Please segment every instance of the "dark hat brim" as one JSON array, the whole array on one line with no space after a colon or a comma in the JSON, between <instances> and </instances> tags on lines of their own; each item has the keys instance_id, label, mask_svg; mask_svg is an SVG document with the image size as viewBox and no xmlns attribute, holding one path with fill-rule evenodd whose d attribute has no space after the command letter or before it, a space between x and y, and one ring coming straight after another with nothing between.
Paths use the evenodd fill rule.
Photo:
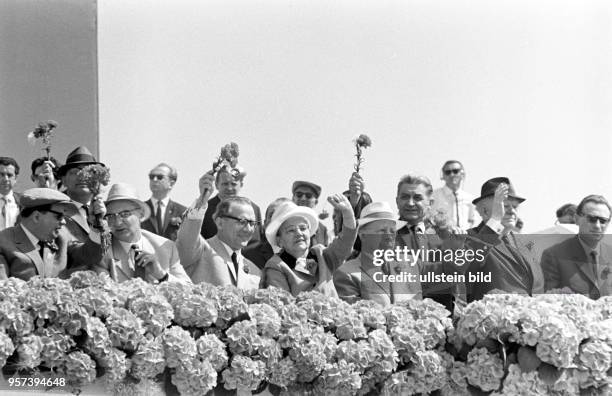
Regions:
<instances>
[{"instance_id":1,"label":"dark hat brim","mask_svg":"<svg viewBox=\"0 0 612 396\"><path fill-rule=\"evenodd\" d=\"M58 168L58 176L61 177L69 170L75 167L77 167L83 165L89 165L98 164L104 167L106 167L104 163L99 162L95 161L76 161L78 162L73 162L66 164L65 164Z\"/></svg>"},{"instance_id":2,"label":"dark hat brim","mask_svg":"<svg viewBox=\"0 0 612 396\"><path fill-rule=\"evenodd\" d=\"M480 201L485 198L494 196L494 194L489 194L482 196L478 197L471 202L475 205ZM520 203L524 202L526 200L525 198L514 195L510 195L507 197L514 199L515 199Z\"/></svg>"}]
</instances>

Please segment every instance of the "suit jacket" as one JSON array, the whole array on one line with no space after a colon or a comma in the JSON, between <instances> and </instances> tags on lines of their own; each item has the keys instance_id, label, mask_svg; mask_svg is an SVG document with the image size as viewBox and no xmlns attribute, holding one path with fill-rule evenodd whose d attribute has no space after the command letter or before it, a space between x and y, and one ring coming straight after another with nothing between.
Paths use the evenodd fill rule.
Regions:
<instances>
[{"instance_id":1,"label":"suit jacket","mask_svg":"<svg viewBox=\"0 0 612 396\"><path fill-rule=\"evenodd\" d=\"M240 254L238 258L239 269L237 275L230 254L216 235L206 241L199 233L202 221L201 219L190 219L186 217L178 230L177 246L180 258L186 272L194 283L206 282L218 286L233 285L241 289L255 289L259 287L260 271L257 266Z\"/></svg>"},{"instance_id":2,"label":"suit jacket","mask_svg":"<svg viewBox=\"0 0 612 396\"><path fill-rule=\"evenodd\" d=\"M417 282L390 282L381 280L382 267L371 267L366 271L362 266L362 258L361 254L355 258L344 263L334 274L334 284L339 297L347 302L352 303L361 299L366 300L371 300L385 306L398 302L413 299L422 299L422 292L420 283L418 280L419 272L417 266L401 265L397 262L389 263L390 274L397 275L401 273L410 273L417 277Z\"/></svg>"},{"instance_id":3,"label":"suit jacket","mask_svg":"<svg viewBox=\"0 0 612 396\"><path fill-rule=\"evenodd\" d=\"M541 263L544 274L546 290L568 287L576 293L582 294L594 299L604 296L612 295L612 277L610 273L612 269L612 246L602 242L597 275L588 259L583 247L578 239L577 235L545 250L542 255Z\"/></svg>"},{"instance_id":4,"label":"suit jacket","mask_svg":"<svg viewBox=\"0 0 612 396\"><path fill-rule=\"evenodd\" d=\"M243 249L242 252L243 256L250 260L252 262L262 271L264 267L268 260L274 256L274 252L273 249L265 237L264 239L255 244L252 244Z\"/></svg>"},{"instance_id":5,"label":"suit jacket","mask_svg":"<svg viewBox=\"0 0 612 396\"><path fill-rule=\"evenodd\" d=\"M206 239L211 238L217 234L217 227L214 221L213 216L216 210L217 206L221 201L218 195L217 195L208 201L208 205L201 228L200 234ZM255 230L253 237L249 242L249 244L253 244L265 239L265 234L262 226L258 225ZM254 203L252 203L255 215L255 219L261 223L262 220L260 208Z\"/></svg>"},{"instance_id":6,"label":"suit jacket","mask_svg":"<svg viewBox=\"0 0 612 396\"><path fill-rule=\"evenodd\" d=\"M21 279L28 280L32 277L38 275L45 277L60 277L64 278L68 277L70 272L66 269L74 262L80 263L87 257L92 258L101 256L96 256L96 252L90 252L84 244L80 243L59 243L59 238L56 242L59 250L52 253L53 260L50 259L45 263L40 255L38 246L34 246L23 230L21 226L17 225L6 229L0 232L0 279L5 279L8 277L16 277Z\"/></svg>"},{"instance_id":7,"label":"suit jacket","mask_svg":"<svg viewBox=\"0 0 612 396\"><path fill-rule=\"evenodd\" d=\"M468 274L476 275L478 274L491 275L491 281L482 281L468 282L467 286L468 294L468 301L481 299L485 294L495 289L509 293L516 293L532 295L534 280L533 270L528 260L520 250L503 242L499 234L482 222L478 227L468 230L468 235L475 237L465 245L473 250L483 249L486 253L483 261L474 261L469 265Z\"/></svg>"},{"instance_id":8,"label":"suit jacket","mask_svg":"<svg viewBox=\"0 0 612 396\"><path fill-rule=\"evenodd\" d=\"M180 262L178 253L174 242L145 230L141 230L143 242L143 252L154 254L159 261L162 268L168 272L169 276L168 281L174 281L187 283L191 283ZM134 268L131 265L127 254L117 239L112 238L111 247L102 257L101 260L89 260L88 263L96 272L100 273L104 272L117 282L123 282L136 276ZM94 253L102 250L99 244L89 243L85 245ZM145 275L148 282L154 283L158 281L148 274Z\"/></svg>"},{"instance_id":9,"label":"suit jacket","mask_svg":"<svg viewBox=\"0 0 612 396\"><path fill-rule=\"evenodd\" d=\"M141 224L142 229L146 230L171 240L175 241L177 237L177 233L180 226L180 222L177 224L173 224L172 219L176 217L180 219L182 215L187 209L186 207L174 201L169 200L164 212L164 218L162 230L158 230L157 222L154 215L155 209L151 200L144 201L149 207L151 211L151 216Z\"/></svg>"}]
</instances>

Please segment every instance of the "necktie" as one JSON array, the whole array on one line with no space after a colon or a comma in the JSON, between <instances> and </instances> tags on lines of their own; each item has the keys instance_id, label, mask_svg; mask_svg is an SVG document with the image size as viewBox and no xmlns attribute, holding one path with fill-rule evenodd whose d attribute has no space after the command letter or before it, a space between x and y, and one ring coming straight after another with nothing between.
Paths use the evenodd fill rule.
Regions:
<instances>
[{"instance_id":1,"label":"necktie","mask_svg":"<svg viewBox=\"0 0 612 396\"><path fill-rule=\"evenodd\" d=\"M159 233L161 234L163 230L162 213L162 202L158 200L157 205L156 216L156 220L158 232Z\"/></svg>"},{"instance_id":2,"label":"necktie","mask_svg":"<svg viewBox=\"0 0 612 396\"><path fill-rule=\"evenodd\" d=\"M136 259L138 255L139 251L139 246L136 244L132 244L130 250L128 254L129 260L132 260L132 264L134 265L134 277L140 278L146 281L146 271L144 267L142 266L138 266L136 263Z\"/></svg>"},{"instance_id":3,"label":"necktie","mask_svg":"<svg viewBox=\"0 0 612 396\"><path fill-rule=\"evenodd\" d=\"M0 196L0 203L2 207L1 210L3 225L2 223L3 228L7 227L8 224L7 219L6 212L7 201L6 197L2 196L1 198Z\"/></svg>"},{"instance_id":4,"label":"necktie","mask_svg":"<svg viewBox=\"0 0 612 396\"><path fill-rule=\"evenodd\" d=\"M458 191L454 191L455 204L456 220L456 226L458 227L460 226L459 211L459 204L458 195Z\"/></svg>"},{"instance_id":5,"label":"necktie","mask_svg":"<svg viewBox=\"0 0 612 396\"><path fill-rule=\"evenodd\" d=\"M38 251L44 263L45 256L44 255L45 242L41 240L39 241L38 242L39 249Z\"/></svg>"},{"instance_id":6,"label":"necktie","mask_svg":"<svg viewBox=\"0 0 612 396\"><path fill-rule=\"evenodd\" d=\"M231 256L232 261L234 266L236 277L236 284L237 282L238 274L239 270L239 266L236 252L233 252Z\"/></svg>"},{"instance_id":7,"label":"necktie","mask_svg":"<svg viewBox=\"0 0 612 396\"><path fill-rule=\"evenodd\" d=\"M598 258L597 251L591 251L590 254L591 264L593 272L595 276L595 279L598 279Z\"/></svg>"}]
</instances>

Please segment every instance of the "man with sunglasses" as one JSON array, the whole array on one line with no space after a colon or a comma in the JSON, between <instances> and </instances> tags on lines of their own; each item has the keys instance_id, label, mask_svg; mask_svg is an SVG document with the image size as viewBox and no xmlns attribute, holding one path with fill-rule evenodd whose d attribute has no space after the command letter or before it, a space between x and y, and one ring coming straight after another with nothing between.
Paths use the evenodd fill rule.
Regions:
<instances>
[{"instance_id":1,"label":"man with sunglasses","mask_svg":"<svg viewBox=\"0 0 612 396\"><path fill-rule=\"evenodd\" d=\"M50 188L33 188L22 192L20 203L22 207L20 223L0 232L0 279L5 279L9 277L16 277L27 281L32 277L38 275L44 277L63 277L67 275L66 270L69 260L79 260L86 255L82 244L69 244L70 236L64 228L67 217L74 213L77 209L67 195Z\"/></svg>"},{"instance_id":2,"label":"man with sunglasses","mask_svg":"<svg viewBox=\"0 0 612 396\"><path fill-rule=\"evenodd\" d=\"M149 172L149 186L152 193L152 197L144 203L148 205L152 216L141 224L143 229L171 240L175 241L181 221L181 217L187 208L183 205L170 199L169 195L177 179L177 172L175 168L165 163L160 163Z\"/></svg>"},{"instance_id":3,"label":"man with sunglasses","mask_svg":"<svg viewBox=\"0 0 612 396\"><path fill-rule=\"evenodd\" d=\"M433 191L432 198L432 210L445 212L449 221L453 226L457 226L465 230L474 227L480 220L474 206L471 201L475 198L461 188L465 177L465 171L461 162L454 160L449 160L444 163L441 172L441 178L445 183L445 185Z\"/></svg>"},{"instance_id":4,"label":"man with sunglasses","mask_svg":"<svg viewBox=\"0 0 612 396\"><path fill-rule=\"evenodd\" d=\"M314 183L306 181L294 181L292 188L292 201L297 205L307 207L314 209L318 203L318 199L322 190L320 186ZM321 244L321 245L326 246L329 244L330 240L328 233L327 227L319 221L318 228L311 238L311 245Z\"/></svg>"},{"instance_id":5,"label":"man with sunglasses","mask_svg":"<svg viewBox=\"0 0 612 396\"><path fill-rule=\"evenodd\" d=\"M602 296L608 296L612 294L612 246L603 240L609 223L612 209L608 201L602 195L589 195L582 200L576 209L576 223L578 227L578 234L545 250L542 255L541 263L544 274L545 290L564 288L570 288L573 292L585 295L593 299L597 299Z\"/></svg>"},{"instance_id":6,"label":"man with sunglasses","mask_svg":"<svg viewBox=\"0 0 612 396\"><path fill-rule=\"evenodd\" d=\"M209 198L214 190L215 177L209 171L200 180L200 195L192 207L188 210L187 215L179 229L176 243L182 264L193 283L205 282L220 286L232 285L242 289L255 289L259 287L260 271L256 265L242 255L242 251L253 237L257 230L260 223L256 215L251 201L247 198L236 196L228 197L220 201L216 207L213 217L217 231L215 236L205 240L200 234L201 227L209 204Z\"/></svg>"}]
</instances>

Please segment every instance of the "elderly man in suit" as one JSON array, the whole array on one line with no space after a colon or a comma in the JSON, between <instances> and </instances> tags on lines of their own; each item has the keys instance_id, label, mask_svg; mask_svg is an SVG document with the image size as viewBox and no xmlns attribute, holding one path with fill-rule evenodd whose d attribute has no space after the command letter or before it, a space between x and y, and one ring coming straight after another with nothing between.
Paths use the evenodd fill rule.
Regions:
<instances>
[{"instance_id":1,"label":"elderly man in suit","mask_svg":"<svg viewBox=\"0 0 612 396\"><path fill-rule=\"evenodd\" d=\"M174 242L145 230L141 229L141 221L146 220L150 214L149 207L137 197L135 189L130 185L123 183L118 183L111 186L106 203L107 212L105 216L111 231L111 245L100 260L87 262L96 272L100 273L104 272L109 274L111 278L118 282L122 282L137 277L151 283L158 283L166 281L173 281L191 283L180 262L178 253ZM101 250L101 246L96 244L96 249Z\"/></svg>"},{"instance_id":2,"label":"elderly man in suit","mask_svg":"<svg viewBox=\"0 0 612 396\"><path fill-rule=\"evenodd\" d=\"M394 260L390 262L377 262L382 260L380 253L394 249L397 228L403 227L406 223L397 219L388 203L384 202L375 202L363 207L358 223L358 233L362 242L361 251L357 257L346 262L334 273L334 284L339 297L348 302L352 303L360 299L373 300L385 306L398 302L414 298L421 299L422 295L418 267ZM413 278L411 282L407 278L397 282L389 282L388 275L401 275L412 274Z\"/></svg>"},{"instance_id":3,"label":"elderly man in suit","mask_svg":"<svg viewBox=\"0 0 612 396\"><path fill-rule=\"evenodd\" d=\"M213 184L215 179L210 172L200 178L200 196L189 210L178 232L177 246L182 263L194 283L206 282L215 285L233 285L241 289L255 289L259 287L260 271L256 265L242 255L242 249L246 247L256 231L258 223L251 201L242 197L229 197L219 203L213 216L217 230L216 235L206 241L199 233L207 208L209 197L214 189Z\"/></svg>"},{"instance_id":4,"label":"elderly man in suit","mask_svg":"<svg viewBox=\"0 0 612 396\"><path fill-rule=\"evenodd\" d=\"M491 282L479 281L468 285L468 300L474 300L481 299L486 293L495 290L511 293L532 295L534 291L541 288L537 285L544 282L540 267L527 257L525 251L520 248L520 238L512 232L516 226L519 205L526 200L517 194L510 180L506 177L496 177L485 182L482 187L480 196L473 201L482 219L482 223L467 232L471 237L467 245L475 250L480 249L487 252L483 260L472 262L468 271L474 275L478 274L491 275Z\"/></svg>"},{"instance_id":5,"label":"elderly man in suit","mask_svg":"<svg viewBox=\"0 0 612 396\"><path fill-rule=\"evenodd\" d=\"M577 207L576 220L579 230L577 235L549 248L543 252L541 263L545 281L546 290L561 288L568 288L575 292L597 299L602 296L612 295L612 277L610 273L612 269L612 246L603 241L610 219L612 208L606 199L599 195L589 195L583 199Z\"/></svg>"},{"instance_id":6,"label":"elderly man in suit","mask_svg":"<svg viewBox=\"0 0 612 396\"><path fill-rule=\"evenodd\" d=\"M16 183L20 168L18 164L13 158L7 157L0 157L0 230L6 229L15 225L20 209L20 196L13 189Z\"/></svg>"},{"instance_id":7,"label":"elderly man in suit","mask_svg":"<svg viewBox=\"0 0 612 396\"><path fill-rule=\"evenodd\" d=\"M165 237L166 238L175 241L183 212L188 208L170 199L169 194L176 182L177 178L177 172L175 168L165 163L160 163L149 172L149 186L153 196L145 202L149 207L152 215L141 224L143 229Z\"/></svg>"},{"instance_id":8,"label":"elderly man in suit","mask_svg":"<svg viewBox=\"0 0 612 396\"><path fill-rule=\"evenodd\" d=\"M240 196L240 193L243 186L246 173L242 167L238 166L232 169L228 169L226 165L217 172L215 179L215 186L219 193L209 200L206 212L204 216L200 233L206 240L217 234L217 223L214 217L217 206L223 200L232 197ZM261 210L255 203L251 202L256 219L258 223L251 239L251 243L255 243L265 238L261 224Z\"/></svg>"},{"instance_id":9,"label":"elderly man in suit","mask_svg":"<svg viewBox=\"0 0 612 396\"><path fill-rule=\"evenodd\" d=\"M66 223L64 218L75 212L76 208L71 202L69 197L53 189L45 188L33 188L26 191L22 194L21 201L22 208L20 224L10 227L0 232L0 279L15 277L27 280L34 276L51 277L64 276L69 260L83 260L89 253L84 248L82 244L68 244L70 236L63 228Z\"/></svg>"}]
</instances>

